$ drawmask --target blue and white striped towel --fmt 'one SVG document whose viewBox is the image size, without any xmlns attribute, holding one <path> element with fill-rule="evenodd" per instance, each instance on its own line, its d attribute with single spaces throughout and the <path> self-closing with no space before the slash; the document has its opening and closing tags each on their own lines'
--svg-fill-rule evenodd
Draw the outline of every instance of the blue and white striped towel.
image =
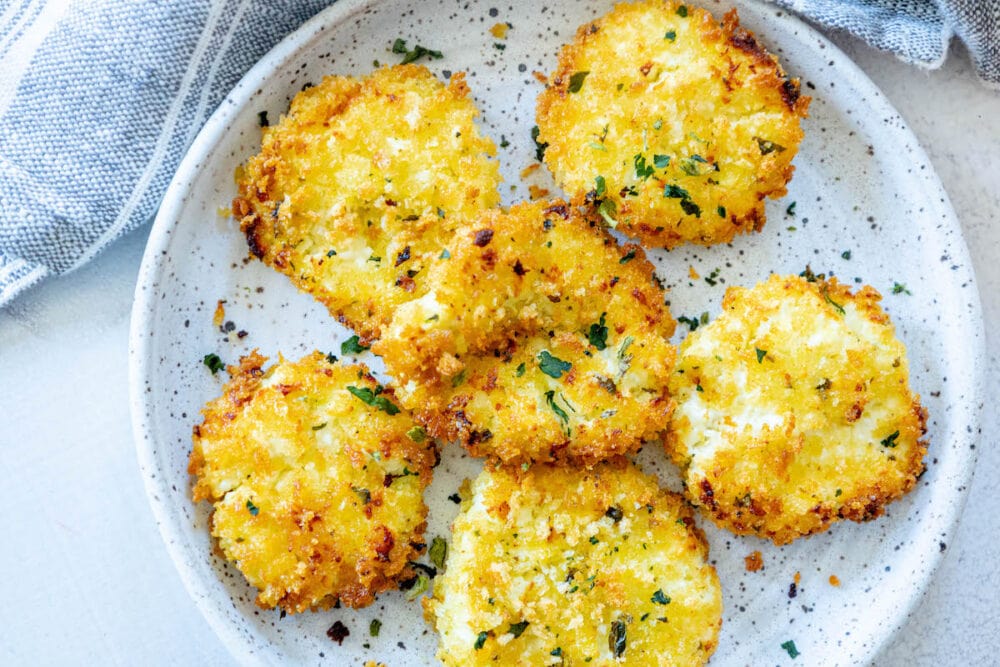
<svg viewBox="0 0 1000 667">
<path fill-rule="evenodd" d="M 87 262 L 118 236 L 150 220 L 180 159 L 203 123 L 235 83 L 267 50 L 332 0 L 0 0 L 0 306 L 45 276 L 68 272 Z M 969 47 L 984 82 L 1000 86 L 1000 0 L 774 0 L 826 27 L 850 31 L 910 62 L 932 67 L 942 63 L 951 36 L 956 33 Z"/>
</svg>

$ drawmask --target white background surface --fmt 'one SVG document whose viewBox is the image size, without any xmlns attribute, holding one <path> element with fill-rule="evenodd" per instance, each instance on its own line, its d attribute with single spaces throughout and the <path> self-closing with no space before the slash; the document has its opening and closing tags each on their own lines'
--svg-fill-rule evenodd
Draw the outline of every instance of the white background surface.
<svg viewBox="0 0 1000 667">
<path fill-rule="evenodd" d="M 184 590 L 156 530 L 137 469 L 128 414 L 127 339 L 132 293 L 148 227 L 129 235 L 79 272 L 48 282 L 15 300 L 0 316 L 0 523 L 4 528 L 0 564 L 6 598 L 0 608 L 0 664 L 231 664 L 231 658 L 200 616 Z M 896 105 L 926 149 L 953 202 L 971 249 L 984 305 L 990 364 L 979 465 L 960 527 L 947 548 L 947 558 L 908 625 L 878 660 L 879 665 L 995 664 L 1000 653 L 1000 509 L 1000 453 L 994 447 L 1000 384 L 997 348 L 1000 343 L 1000 109 L 1000 94 L 978 84 L 963 50 L 954 51 L 942 71 L 925 73 L 845 38 L 833 36 Z M 331 643 L 330 664 L 337 664 L 336 645 Z"/>
</svg>

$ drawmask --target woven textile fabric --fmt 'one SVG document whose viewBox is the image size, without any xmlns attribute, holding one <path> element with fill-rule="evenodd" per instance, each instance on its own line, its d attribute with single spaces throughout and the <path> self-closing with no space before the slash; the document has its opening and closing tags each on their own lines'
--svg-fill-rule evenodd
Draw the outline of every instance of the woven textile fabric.
<svg viewBox="0 0 1000 667">
<path fill-rule="evenodd" d="M 119 236 L 151 219 L 179 162 L 201 126 L 243 74 L 276 43 L 332 1 L 321 0 L 0 0 L 0 307 L 45 276 L 66 273 L 85 263 Z M 780 5 L 823 27 L 848 31 L 908 61 L 933 68 L 942 62 L 953 34 L 965 41 L 985 83 L 1000 86 L 1000 0 L 775 0 Z"/>
</svg>

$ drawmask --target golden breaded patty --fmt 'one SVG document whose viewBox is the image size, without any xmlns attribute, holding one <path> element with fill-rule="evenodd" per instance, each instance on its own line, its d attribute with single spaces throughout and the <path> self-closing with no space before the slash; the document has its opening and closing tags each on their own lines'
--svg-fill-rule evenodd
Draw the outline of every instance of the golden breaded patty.
<svg viewBox="0 0 1000 667">
<path fill-rule="evenodd" d="M 570 197 L 595 203 L 607 222 L 640 239 L 642 244 L 670 248 L 685 242 L 707 245 L 731 241 L 735 234 L 760 229 L 765 222 L 764 197 L 782 197 L 794 170 L 791 164 L 803 135 L 799 120 L 807 115 L 809 98 L 800 96 L 798 79 L 788 79 L 778 62 L 739 22 L 734 9 L 720 22 L 702 8 L 669 0 L 618 4 L 610 13 L 579 28 L 574 42 L 562 48 L 557 69 L 537 103 L 538 142 L 548 145 L 543 158 Z"/>
<path fill-rule="evenodd" d="M 264 130 L 261 152 L 249 161 L 238 178 L 239 194 L 232 207 L 248 240 L 251 253 L 290 277 L 297 286 L 323 302 L 340 321 L 354 328 L 364 342 L 376 337 L 396 306 L 423 293 L 422 273 L 439 255 L 458 220 L 499 203 L 499 174 L 493 141 L 481 135 L 473 120 L 477 114 L 462 73 L 454 73 L 446 87 L 423 66 L 409 65 L 383 68 L 361 79 L 329 75 L 318 85 L 297 94 L 279 125 Z"/>
<path fill-rule="evenodd" d="M 213 502 L 212 533 L 222 551 L 260 592 L 256 602 L 263 607 L 278 606 L 293 613 L 340 603 L 358 608 L 372 603 L 374 595 L 413 575 L 407 564 L 422 552 L 426 510 L 421 494 L 431 480 L 436 448 L 406 413 L 399 410 L 391 390 L 378 385 L 363 365 L 347 366 L 328 362 L 318 351 L 294 363 L 281 359 L 265 371 L 266 358 L 254 352 L 229 369 L 232 378 L 220 396 L 203 408 L 204 422 L 195 428 L 188 472 L 195 476 L 193 498 Z"/>
<path fill-rule="evenodd" d="M 721 625 L 722 595 L 716 572 L 708 562 L 708 547 L 683 498 L 660 489 L 656 480 L 622 458 L 585 471 L 540 464 L 525 472 L 515 469 L 485 470 L 463 494 L 462 510 L 455 522 L 445 572 L 435 582 L 433 597 L 424 598 L 425 616 L 440 634 L 438 658 L 448 666 L 501 665 L 669 665 L 674 667 L 704 664 L 715 650 Z"/>
<path fill-rule="evenodd" d="M 643 440 L 656 437 L 666 426 L 673 406 L 666 389 L 674 363 L 675 348 L 669 343 L 675 324 L 665 304 L 665 295 L 640 247 L 621 247 L 603 230 L 590 224 L 571 207 L 558 201 L 517 204 L 507 212 L 492 209 L 459 230 L 448 247 L 448 259 L 436 264 L 426 276 L 427 295 L 401 306 L 374 351 L 384 358 L 387 371 L 398 381 L 397 395 L 435 437 L 464 444 L 476 456 L 494 455 L 506 462 L 568 460 L 585 465 L 639 448 Z"/>
<path fill-rule="evenodd" d="M 722 313 L 713 322 L 688 335 L 681 348 L 681 358 L 669 387 L 678 404 L 667 439 L 667 451 L 685 471 L 687 494 L 718 524 L 739 534 L 754 534 L 784 545 L 797 537 L 824 531 L 837 519 L 868 520 L 883 514 L 884 505 L 912 489 L 923 467 L 926 412 L 910 389 L 906 351 L 879 302 L 882 296 L 866 285 L 855 294 L 835 280 L 810 282 L 800 277 L 775 275 L 752 289 L 731 286 L 725 294 Z"/>
</svg>

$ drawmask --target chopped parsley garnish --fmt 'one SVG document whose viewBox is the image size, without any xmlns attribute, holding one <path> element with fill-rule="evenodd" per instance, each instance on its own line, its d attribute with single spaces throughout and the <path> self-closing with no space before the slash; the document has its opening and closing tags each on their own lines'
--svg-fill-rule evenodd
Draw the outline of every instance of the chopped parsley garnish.
<svg viewBox="0 0 1000 667">
<path fill-rule="evenodd" d="M 522 377 L 526 371 L 526 367 L 525 363 L 522 362 L 516 369 L 515 373 L 516 377 Z"/>
<path fill-rule="evenodd" d="M 600 175 L 595 177 L 595 196 L 599 198 L 603 196 L 606 192 L 606 182 L 604 177 Z"/>
<path fill-rule="evenodd" d="M 880 441 L 881 445 L 888 448 L 894 448 L 897 444 L 897 440 L 900 434 L 898 430 Z"/>
<path fill-rule="evenodd" d="M 785 147 L 779 144 L 757 137 L 756 140 L 762 155 L 766 155 L 776 151 L 781 152 L 786 151 Z"/>
<path fill-rule="evenodd" d="M 358 488 L 352 486 L 351 488 L 353 492 L 357 495 L 362 502 L 363 505 L 368 505 L 371 501 L 371 494 L 369 490 L 364 488 Z"/>
<path fill-rule="evenodd" d="M 686 174 L 690 176 L 697 176 L 701 175 L 699 164 L 707 164 L 707 161 L 700 155 L 695 154 L 683 159 L 680 162 L 680 169 Z"/>
<path fill-rule="evenodd" d="M 323 422 L 323 423 L 316 425 L 315 425 L 310 428 L 314 431 L 318 431 L 326 427 L 327 426 L 327 422 Z"/>
<path fill-rule="evenodd" d="M 681 316 L 677 318 L 680 323 L 686 324 L 691 332 L 696 331 L 700 323 L 698 318 L 690 318 L 685 316 Z"/>
<path fill-rule="evenodd" d="M 468 369 L 464 369 L 457 374 L 457 375 L 453 377 L 451 381 L 452 387 L 457 387 L 464 383 L 466 376 L 466 370 Z"/>
<path fill-rule="evenodd" d="M 604 199 L 601 203 L 598 209 L 598 212 L 609 226 L 613 228 L 617 226 L 618 222 L 615 217 L 617 214 L 617 207 L 614 201 L 610 199 Z"/>
<path fill-rule="evenodd" d="M 378 637 L 379 635 L 382 623 L 379 619 L 373 619 L 370 624 L 370 635 L 373 637 Z"/>
<path fill-rule="evenodd" d="M 652 165 L 648 165 L 646 161 L 645 156 L 640 153 L 634 156 L 634 166 L 637 179 L 647 180 L 654 172 L 654 168 Z"/>
<path fill-rule="evenodd" d="M 684 5 L 680 5 L 676 11 L 677 15 L 685 19 L 688 15 L 688 8 Z"/>
<path fill-rule="evenodd" d="M 664 188 L 664 198 L 690 199 L 690 195 L 686 190 L 675 184 L 667 184 Z"/>
<path fill-rule="evenodd" d="M 853 253 L 849 250 L 847 250 L 842 253 L 841 252 L 841 257 L 845 260 L 850 260 Z"/>
<path fill-rule="evenodd" d="M 842 495 L 842 489 L 837 488 L 835 492 L 835 497 L 838 497 Z"/>
<path fill-rule="evenodd" d="M 725 207 L 721 206 L 717 206 L 717 212 L 718 216 L 722 218 L 726 218 L 727 213 Z"/>
<path fill-rule="evenodd" d="M 501 148 L 505 148 L 509 147 L 510 143 L 505 137 L 504 135 L 501 135 L 501 139 L 500 146 Z"/>
<path fill-rule="evenodd" d="M 789 216 L 795 216 L 795 210 L 797 202 L 793 201 L 787 208 L 785 213 Z"/>
<path fill-rule="evenodd" d="M 598 544 L 599 540 L 596 536 L 591 536 L 589 539 L 590 544 L 594 545 Z"/>
<path fill-rule="evenodd" d="M 658 589 L 653 595 L 650 601 L 657 604 L 664 605 L 671 603 L 671 598 L 669 596 L 665 595 L 662 589 Z"/>
<path fill-rule="evenodd" d="M 254 505 L 252 501 L 248 499 L 246 503 L 246 507 L 249 512 L 252 516 L 257 516 L 259 513 L 259 508 Z"/>
<path fill-rule="evenodd" d="M 214 376 L 219 370 L 225 369 L 225 364 L 218 355 L 214 353 L 211 353 L 204 356 L 203 362 Z"/>
<path fill-rule="evenodd" d="M 785 650 L 788 654 L 790 658 L 795 659 L 800 653 L 797 648 L 793 640 L 789 640 L 781 644 L 781 648 Z"/>
<path fill-rule="evenodd" d="M 562 651 L 561 647 L 557 647 L 557 648 L 550 652 L 550 655 L 558 657 L 562 657 Z"/>
<path fill-rule="evenodd" d="M 721 270 L 722 269 L 716 268 L 704 279 L 706 283 L 712 286 L 716 286 Z"/>
<path fill-rule="evenodd" d="M 567 372 L 572 368 L 572 364 L 552 355 L 548 351 L 544 350 L 538 355 L 539 367 L 542 372 L 551 377 L 557 379 L 561 377 L 563 373 Z"/>
<path fill-rule="evenodd" d="M 621 508 L 616 506 L 611 506 L 605 511 L 605 516 L 611 518 L 614 523 L 618 523 L 624 516 L 623 512 Z"/>
<path fill-rule="evenodd" d="M 625 652 L 627 644 L 627 625 L 621 620 L 616 620 L 612 622 L 609 634 L 609 649 L 616 658 L 622 656 Z"/>
<path fill-rule="evenodd" d="M 443 537 L 435 536 L 432 541 L 429 551 L 429 560 L 439 569 L 443 569 L 447 555 L 448 547 L 447 543 Z"/>
<path fill-rule="evenodd" d="M 758 364 L 762 363 L 763 358 L 767 355 L 767 351 L 759 348 L 755 348 Z"/>
<path fill-rule="evenodd" d="M 485 631 L 478 633 L 476 640 L 474 644 L 474 649 L 478 650 L 482 649 L 489 634 Z"/>
<path fill-rule="evenodd" d="M 538 162 L 542 162 L 544 157 L 545 151 L 548 146 L 548 143 L 541 143 L 537 141 L 540 133 L 539 127 L 536 125 L 531 128 L 531 136 L 536 148 L 536 159 Z"/>
<path fill-rule="evenodd" d="M 661 169 L 666 168 L 669 164 L 671 159 L 669 155 L 654 154 L 653 159 L 653 163 L 656 169 Z"/>
<path fill-rule="evenodd" d="M 619 263 L 621 264 L 625 264 L 635 258 L 636 254 L 636 249 L 630 249 L 625 255 L 620 258 Z"/>
<path fill-rule="evenodd" d="M 420 426 L 415 426 L 407 431 L 406 435 L 414 442 L 418 444 L 422 444 L 426 439 L 426 431 Z"/>
<path fill-rule="evenodd" d="M 676 37 L 676 32 L 672 30 L 667 32 L 666 32 L 664 36 L 664 39 L 672 42 L 675 41 Z"/>
<path fill-rule="evenodd" d="M 515 638 L 519 637 L 529 625 L 529 621 L 521 621 L 521 622 L 510 624 L 508 631 Z"/>
<path fill-rule="evenodd" d="M 587 147 L 593 148 L 591 149 L 607 152 L 607 148 L 601 143 L 595 142 L 589 142 Z"/>
<path fill-rule="evenodd" d="M 337 363 L 338 359 L 333 353 L 328 353 L 326 356 L 326 361 L 331 364 L 333 364 Z"/>
<path fill-rule="evenodd" d="M 375 392 L 366 387 L 360 388 L 348 385 L 347 389 L 350 393 L 363 402 L 368 405 L 382 410 L 390 415 L 397 415 L 400 411 L 399 407 L 393 403 L 384 396 L 381 396 L 381 386 L 377 387 Z"/>
<path fill-rule="evenodd" d="M 606 325 L 606 313 L 602 313 L 597 324 L 591 324 L 588 333 L 588 340 L 597 350 L 602 351 L 607 347 L 608 328 Z"/>
<path fill-rule="evenodd" d="M 822 293 L 826 302 L 833 306 L 838 312 L 842 315 L 846 314 L 844 307 L 840 304 L 832 300 L 829 295 L 826 289 L 823 289 Z"/>
<path fill-rule="evenodd" d="M 416 583 L 406 592 L 406 598 L 408 601 L 412 601 L 428 590 L 430 581 L 429 577 L 425 574 L 420 574 L 417 578 Z"/>
<path fill-rule="evenodd" d="M 439 259 L 450 259 L 451 255 L 448 249 L 443 249 L 440 255 L 439 254 Z"/>
<path fill-rule="evenodd" d="M 569 430 L 568 426 L 569 416 L 554 400 L 555 392 L 553 389 L 545 392 L 546 401 L 551 410 L 554 412 L 568 432 Z"/>
<path fill-rule="evenodd" d="M 905 285 L 894 281 L 894 285 L 892 289 L 892 294 L 899 294 L 903 293 L 907 295 L 912 295 Z"/>
<path fill-rule="evenodd" d="M 662 119 L 657 119 L 653 124 L 652 126 L 654 130 L 660 130 L 662 127 L 663 122 Z"/>
<path fill-rule="evenodd" d="M 258 112 L 258 123 L 260 127 L 269 127 L 268 113 L 266 110 Z"/>
<path fill-rule="evenodd" d="M 444 55 L 439 51 L 430 49 L 418 44 L 411 50 L 407 49 L 406 41 L 398 37 L 394 42 L 391 49 L 393 53 L 402 54 L 403 58 L 400 64 L 406 64 L 414 62 L 422 57 L 426 56 L 432 59 L 441 59 Z"/>
<path fill-rule="evenodd" d="M 685 213 L 700 218 L 701 210 L 699 206 L 689 199 L 682 199 L 680 202 L 680 206 Z"/>
<path fill-rule="evenodd" d="M 588 71 L 580 71 L 571 75 L 568 87 L 568 93 L 579 93 L 586 78 L 590 72 Z"/>
<path fill-rule="evenodd" d="M 502 43 L 495 42 L 493 45 L 495 49 L 502 51 L 506 49 L 506 45 Z"/>
<path fill-rule="evenodd" d="M 359 354 L 367 351 L 369 347 L 360 344 L 360 340 L 358 335 L 354 335 L 341 344 L 341 352 L 343 355 L 352 354 Z"/>
<path fill-rule="evenodd" d="M 337 255 L 337 254 L 336 250 L 332 249 L 326 253 L 326 257 L 330 258 Z"/>
<path fill-rule="evenodd" d="M 460 504 L 461 502 L 461 496 L 457 493 L 455 493 L 448 496 L 448 500 L 456 504 Z"/>
</svg>

